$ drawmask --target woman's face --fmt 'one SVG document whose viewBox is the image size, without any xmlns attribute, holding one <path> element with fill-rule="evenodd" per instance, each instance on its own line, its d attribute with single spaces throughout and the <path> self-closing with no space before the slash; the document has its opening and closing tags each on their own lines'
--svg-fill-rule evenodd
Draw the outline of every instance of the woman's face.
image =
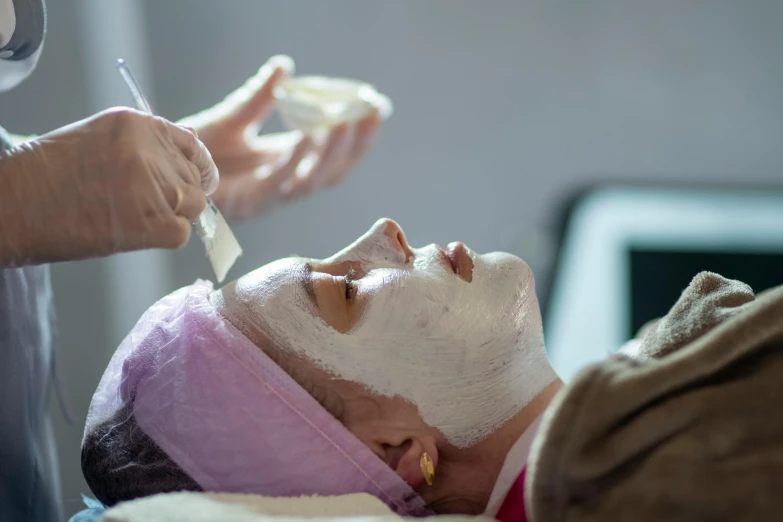
<svg viewBox="0 0 783 522">
<path fill-rule="evenodd" d="M 460 243 L 452 243 L 445 249 L 433 244 L 419 249 L 409 247 L 401 228 L 393 221 L 383 218 L 351 245 L 326 260 L 287 258 L 273 262 L 236 280 L 224 294 L 227 313 L 244 328 L 261 332 L 284 351 L 308 360 L 337 379 L 357 383 L 382 397 L 400 397 L 417 407 L 422 418 L 429 426 L 439 429 L 450 443 L 460 448 L 475 444 L 517 413 L 553 378 L 543 355 L 542 327 L 531 271 L 521 259 L 505 253 L 476 254 Z"/>
</svg>

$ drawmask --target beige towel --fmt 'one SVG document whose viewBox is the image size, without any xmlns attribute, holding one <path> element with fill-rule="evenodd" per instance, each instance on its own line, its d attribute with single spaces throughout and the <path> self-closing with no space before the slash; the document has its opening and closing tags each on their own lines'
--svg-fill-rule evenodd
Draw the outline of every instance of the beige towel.
<svg viewBox="0 0 783 522">
<path fill-rule="evenodd" d="M 783 286 L 755 298 L 748 286 L 707 272 L 698 275 L 669 313 L 644 334 L 637 359 L 619 354 L 582 371 L 555 399 L 548 410 L 532 449 L 526 485 L 526 504 L 531 522 L 571 521 L 643 522 L 783 520 L 783 357 Z"/>
</svg>

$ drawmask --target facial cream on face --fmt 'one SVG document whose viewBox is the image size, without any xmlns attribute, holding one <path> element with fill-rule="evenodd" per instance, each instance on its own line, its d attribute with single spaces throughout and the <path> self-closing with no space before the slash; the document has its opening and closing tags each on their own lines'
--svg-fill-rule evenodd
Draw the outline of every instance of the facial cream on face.
<svg viewBox="0 0 783 522">
<path fill-rule="evenodd" d="M 531 272 L 523 261 L 506 253 L 470 254 L 473 264 L 473 280 L 469 283 L 443 268 L 436 246 L 415 249 L 409 260 L 388 233 L 389 221 L 379 221 L 365 236 L 325 262 L 338 263 L 349 261 L 360 265 L 364 276 L 357 281 L 359 295 L 367 295 L 368 303 L 359 322 L 344 334 L 335 330 L 318 317 L 301 284 L 302 259 L 281 260 L 239 279 L 235 289 L 241 301 L 234 307 L 245 323 L 249 320 L 287 350 L 308 359 L 337 378 L 360 383 L 378 395 L 403 398 L 416 405 L 425 422 L 438 429 L 456 447 L 470 447 L 502 425 L 529 403 L 544 387 L 556 378 L 548 363 L 544 349 L 541 319 Z"/>
</svg>

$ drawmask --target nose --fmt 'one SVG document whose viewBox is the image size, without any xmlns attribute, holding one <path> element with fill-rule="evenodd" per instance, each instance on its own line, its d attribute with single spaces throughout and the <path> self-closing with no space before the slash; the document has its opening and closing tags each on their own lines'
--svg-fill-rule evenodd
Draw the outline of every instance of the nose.
<svg viewBox="0 0 783 522">
<path fill-rule="evenodd" d="M 399 225 L 393 220 L 386 218 L 377 221 L 374 227 L 380 230 L 391 242 L 392 247 L 397 250 L 407 263 L 410 258 L 413 257 L 413 253 L 407 242 L 404 233 Z"/>
<path fill-rule="evenodd" d="M 353 243 L 333 256 L 324 260 L 322 265 L 341 265 L 348 263 L 358 273 L 365 273 L 371 266 L 386 265 L 398 266 L 407 263 L 414 255 L 406 240 L 404 233 L 398 224 L 389 218 L 377 220 L 370 229 Z"/>
</svg>

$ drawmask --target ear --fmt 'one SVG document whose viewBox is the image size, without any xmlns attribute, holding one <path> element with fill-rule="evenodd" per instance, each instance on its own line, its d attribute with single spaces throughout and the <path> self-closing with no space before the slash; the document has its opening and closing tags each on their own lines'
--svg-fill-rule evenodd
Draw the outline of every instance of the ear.
<svg viewBox="0 0 783 522">
<path fill-rule="evenodd" d="M 427 437 L 410 437 L 395 443 L 387 442 L 382 444 L 385 461 L 402 479 L 414 489 L 426 483 L 420 464 L 422 455 L 426 452 L 432 460 L 437 478 L 438 460 L 438 452 L 435 440 Z"/>
</svg>

